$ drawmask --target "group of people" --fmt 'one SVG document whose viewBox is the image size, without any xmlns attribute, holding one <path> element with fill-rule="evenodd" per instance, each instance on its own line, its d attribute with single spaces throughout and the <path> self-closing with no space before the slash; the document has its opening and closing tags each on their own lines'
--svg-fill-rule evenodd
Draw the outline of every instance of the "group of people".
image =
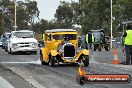
<svg viewBox="0 0 132 88">
<path fill-rule="evenodd" d="M 126 60 L 124 64 L 126 65 L 130 65 L 131 64 L 132 66 L 132 25 L 128 25 L 126 30 L 124 34 L 123 35 L 124 40 L 124 44 L 126 52 Z"/>
<path fill-rule="evenodd" d="M 132 25 L 128 25 L 123 35 L 124 43 L 124 45 L 126 53 L 126 60 L 124 64 L 127 65 L 132 65 Z M 90 49 L 92 48 L 92 43 L 94 42 L 94 38 L 93 34 L 89 32 L 86 36 L 86 43 L 88 44 L 87 48 Z"/>
</svg>

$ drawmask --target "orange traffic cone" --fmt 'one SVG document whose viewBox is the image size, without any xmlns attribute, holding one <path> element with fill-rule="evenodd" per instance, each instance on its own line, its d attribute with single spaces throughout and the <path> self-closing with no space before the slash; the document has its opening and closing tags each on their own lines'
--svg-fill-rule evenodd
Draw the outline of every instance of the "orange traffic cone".
<svg viewBox="0 0 132 88">
<path fill-rule="evenodd" d="M 84 76 L 86 73 L 86 71 L 80 66 L 78 70 L 79 71 L 79 75 Z"/>
<path fill-rule="evenodd" d="M 116 49 L 114 47 L 114 59 L 113 64 L 119 64 L 117 53 Z"/>
</svg>

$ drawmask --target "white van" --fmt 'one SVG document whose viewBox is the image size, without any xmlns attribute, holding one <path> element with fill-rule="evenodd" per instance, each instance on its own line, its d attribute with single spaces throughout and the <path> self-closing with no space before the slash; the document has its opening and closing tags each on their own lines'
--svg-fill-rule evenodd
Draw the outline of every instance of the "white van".
<svg viewBox="0 0 132 88">
<path fill-rule="evenodd" d="M 18 31 L 12 31 L 10 37 L 8 45 L 8 53 L 10 54 L 14 54 L 16 52 L 34 52 L 32 53 L 37 54 L 38 47 L 38 43 L 36 39 L 34 37 L 34 32 L 33 31 L 25 30 L 22 30 Z"/>
</svg>

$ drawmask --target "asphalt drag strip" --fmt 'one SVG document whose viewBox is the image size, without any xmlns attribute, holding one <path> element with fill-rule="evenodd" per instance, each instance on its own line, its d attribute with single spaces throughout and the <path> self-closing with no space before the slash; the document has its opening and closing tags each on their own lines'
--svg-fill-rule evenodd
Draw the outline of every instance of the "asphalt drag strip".
<svg viewBox="0 0 132 88">
<path fill-rule="evenodd" d="M 21 77 L 15 73 L 11 71 L 11 70 L 0 64 L 0 88 L 36 88 L 34 86 L 29 83 Z"/>
<path fill-rule="evenodd" d="M 76 77 L 79 65 L 69 65 L 64 64 L 56 66 L 57 67 L 52 67 L 45 65 L 31 64 L 13 64 L 15 65 L 9 64 L 5 64 L 5 66 L 6 66 L 14 72 L 25 79 L 27 81 L 33 85 L 33 86 L 37 85 L 37 88 L 42 88 L 40 87 L 47 88 L 126 88 L 130 88 L 132 87 L 132 83 L 126 84 L 92 84 L 80 85 L 76 83 Z M 89 63 L 91 64 L 87 67 L 85 67 L 85 71 L 86 70 L 88 74 L 130 74 L 132 77 L 132 71 L 130 70 L 125 70 L 125 71 L 119 67 L 115 67 L 114 65 L 95 63 Z"/>
</svg>

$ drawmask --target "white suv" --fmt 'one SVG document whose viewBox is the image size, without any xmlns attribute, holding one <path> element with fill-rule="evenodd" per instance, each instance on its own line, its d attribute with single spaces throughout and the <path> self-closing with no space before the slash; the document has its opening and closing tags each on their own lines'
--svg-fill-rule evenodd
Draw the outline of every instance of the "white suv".
<svg viewBox="0 0 132 88">
<path fill-rule="evenodd" d="M 38 47 L 38 43 L 36 39 L 34 37 L 34 32 L 33 31 L 25 30 L 22 30 L 18 31 L 12 31 L 11 34 L 8 45 L 8 53 L 10 54 L 14 54 L 16 52 L 34 52 L 32 53 L 37 54 Z"/>
</svg>

